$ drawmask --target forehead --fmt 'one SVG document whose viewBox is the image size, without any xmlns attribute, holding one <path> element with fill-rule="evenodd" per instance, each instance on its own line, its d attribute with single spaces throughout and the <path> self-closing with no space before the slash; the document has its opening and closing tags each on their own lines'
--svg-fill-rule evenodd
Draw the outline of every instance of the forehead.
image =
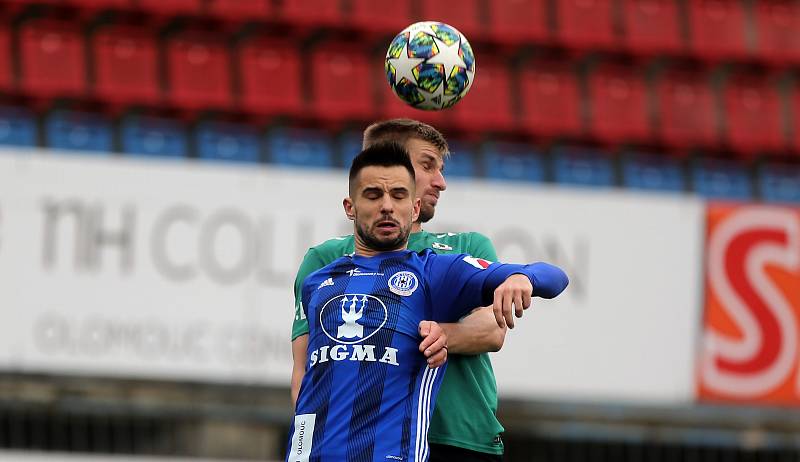
<svg viewBox="0 0 800 462">
<path fill-rule="evenodd" d="M 357 184 L 358 189 L 377 187 L 383 189 L 390 189 L 398 187 L 405 187 L 409 189 L 414 186 L 410 174 L 405 167 L 399 166 L 383 167 L 385 166 L 369 166 L 364 168 L 359 172 Z"/>
<path fill-rule="evenodd" d="M 443 156 L 440 150 L 430 142 L 415 138 L 410 138 L 406 144 L 406 147 L 413 161 L 418 162 L 428 159 L 432 159 L 438 162 L 443 162 Z"/>
</svg>

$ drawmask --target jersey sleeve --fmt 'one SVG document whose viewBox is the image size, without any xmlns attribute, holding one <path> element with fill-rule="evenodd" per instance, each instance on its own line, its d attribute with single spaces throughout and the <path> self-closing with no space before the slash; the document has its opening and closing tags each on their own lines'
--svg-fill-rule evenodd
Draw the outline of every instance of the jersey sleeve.
<svg viewBox="0 0 800 462">
<path fill-rule="evenodd" d="M 524 274 L 530 279 L 533 287 L 532 295 L 547 298 L 553 298 L 562 292 L 568 284 L 568 279 L 565 273 L 559 268 L 549 264 L 540 262 L 527 265 L 495 263 L 461 253 L 461 255 L 431 255 L 427 273 L 432 310 L 432 319 L 438 322 L 452 322 L 458 320 L 477 306 L 485 306 L 492 303 L 494 290 L 510 276 L 514 274 Z"/>
<path fill-rule="evenodd" d="M 486 236 L 475 231 L 470 237 L 468 248 L 463 250 L 463 251 L 472 256 L 483 259 L 488 260 L 493 262 L 498 260 L 495 249 L 490 239 Z"/>
<path fill-rule="evenodd" d="M 302 294 L 303 283 L 307 276 L 317 270 L 325 266 L 325 263 L 314 248 L 311 248 L 306 254 L 298 270 L 294 284 L 295 313 L 293 322 L 291 339 L 294 340 L 298 337 L 309 333 L 308 321 L 303 306 Z"/>
</svg>

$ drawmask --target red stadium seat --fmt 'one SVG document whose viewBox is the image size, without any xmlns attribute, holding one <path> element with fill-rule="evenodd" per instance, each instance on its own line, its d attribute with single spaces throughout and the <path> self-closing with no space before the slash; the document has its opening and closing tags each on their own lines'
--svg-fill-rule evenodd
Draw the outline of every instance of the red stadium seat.
<svg viewBox="0 0 800 462">
<path fill-rule="evenodd" d="M 759 56 L 777 63 L 792 62 L 800 62 L 800 3 L 796 0 L 761 0 L 754 3 L 755 12 L 757 52 Z"/>
<path fill-rule="evenodd" d="M 556 15 L 557 19 L 556 34 L 557 38 L 569 47 L 582 48 L 607 48 L 615 45 L 615 39 L 613 23 L 613 0 L 563 0 L 556 3 Z"/>
<path fill-rule="evenodd" d="M 63 0 L 62 3 L 67 3 L 79 8 L 94 10 L 110 8 L 132 8 L 134 4 L 133 0 Z"/>
<path fill-rule="evenodd" d="M 287 21 L 302 26 L 335 25 L 344 20 L 342 12 L 341 4 L 339 0 L 283 0 L 283 6 L 281 12 L 281 17 Z"/>
<path fill-rule="evenodd" d="M 467 37 L 468 40 L 473 41 L 482 36 L 484 31 L 480 17 L 480 13 L 479 0 L 459 0 L 458 7 L 454 7 L 453 3 L 445 1 L 426 1 L 420 2 L 420 19 L 425 20 L 442 22 L 454 27 Z"/>
<path fill-rule="evenodd" d="M 511 44 L 529 41 L 543 41 L 549 38 L 549 32 L 547 22 L 547 2 L 543 0 L 493 0 L 488 2 L 490 7 L 488 22 L 488 32 L 493 40 L 503 43 Z"/>
<path fill-rule="evenodd" d="M 690 48 L 691 52 L 705 59 L 717 59 L 746 56 L 747 52 L 745 17 L 742 2 L 738 0 L 693 0 L 688 2 L 688 13 Z"/>
<path fill-rule="evenodd" d="M 186 32 L 171 37 L 167 40 L 166 47 L 168 86 L 167 98 L 172 103 L 186 109 L 223 108 L 232 104 L 230 62 L 228 50 L 223 39 L 207 33 Z"/>
<path fill-rule="evenodd" d="M 776 83 L 768 76 L 746 74 L 748 75 L 734 75 L 725 83 L 723 93 L 723 114 L 725 114 L 725 138 L 732 148 L 740 152 L 753 153 L 760 151 L 780 151 L 785 147 L 784 142 L 780 100 Z"/>
<path fill-rule="evenodd" d="M 301 87 L 302 81 L 301 58 L 294 42 L 287 40 L 260 38 L 246 41 L 239 44 L 236 51 L 239 71 L 240 105 L 246 111 L 258 114 L 268 115 L 285 113 L 296 114 L 300 112 L 303 104 Z"/>
<path fill-rule="evenodd" d="M 11 55 L 10 31 L 5 23 L 0 23 L 0 89 L 6 90 L 11 88 L 13 85 L 13 77 Z"/>
<path fill-rule="evenodd" d="M 453 107 L 453 121 L 465 130 L 509 130 L 513 128 L 514 120 L 512 106 L 511 76 L 507 64 L 499 60 L 488 59 L 481 61 L 479 75 L 475 80 L 467 96 Z"/>
<path fill-rule="evenodd" d="M 269 19 L 273 14 L 272 2 L 268 0 L 208 0 L 207 9 L 208 13 L 225 20 L 232 21 L 237 21 L 260 20 Z"/>
<path fill-rule="evenodd" d="M 525 68 L 520 74 L 520 91 L 522 124 L 526 130 L 539 135 L 549 136 L 568 135 L 578 135 L 581 131 L 580 98 L 577 74 L 572 66 L 562 63 L 550 63 L 540 62 Z"/>
<path fill-rule="evenodd" d="M 679 10 L 678 3 L 673 0 L 622 0 L 623 7 L 621 12 L 623 20 L 624 38 L 625 47 L 636 53 L 645 54 L 672 53 L 680 51 L 683 46 L 679 16 Z"/>
<path fill-rule="evenodd" d="M 19 30 L 20 54 L 20 83 L 23 90 L 42 97 L 73 96 L 82 96 L 86 88 L 86 70 L 83 33 L 79 25 L 71 22 L 49 19 L 35 19 L 22 24 Z"/>
<path fill-rule="evenodd" d="M 139 103 L 150 104 L 158 102 L 161 92 L 158 78 L 159 74 L 158 63 L 158 48 L 154 33 L 138 27 L 122 26 L 110 26 L 97 30 L 91 40 L 95 71 L 94 88 L 95 95 L 108 102 L 123 104 L 132 104 Z"/>
<path fill-rule="evenodd" d="M 414 22 L 411 18 L 411 4 L 410 0 L 352 0 L 349 20 L 353 25 L 359 29 L 370 32 L 384 32 L 392 34 L 397 34 L 407 26 Z"/>
<path fill-rule="evenodd" d="M 151 13 L 164 16 L 168 16 L 184 14 L 188 15 L 201 14 L 203 7 L 204 0 L 137 0 L 138 7 Z"/>
<path fill-rule="evenodd" d="M 309 73 L 311 78 L 312 100 L 312 110 L 316 115 L 326 119 L 337 120 L 352 118 L 370 118 L 374 108 L 371 86 L 371 66 L 366 51 L 351 43 L 324 42 L 311 52 Z"/>
<path fill-rule="evenodd" d="M 790 99 L 790 107 L 792 124 L 791 129 L 792 138 L 791 141 L 791 147 L 794 152 L 800 152 L 800 86 L 795 85 L 793 89 L 791 98 Z"/>
<path fill-rule="evenodd" d="M 655 84 L 655 98 L 657 102 L 657 108 L 659 133 L 661 141 L 670 147 L 684 148 L 694 146 L 709 147 L 717 144 L 717 127 L 714 101 L 709 80 L 705 74 L 692 70 L 672 70 L 661 74 Z"/>
<path fill-rule="evenodd" d="M 588 81 L 590 111 L 590 131 L 594 137 L 604 142 L 645 141 L 650 133 L 650 126 L 647 107 L 646 88 L 643 75 L 633 67 L 610 64 L 602 64 L 591 72 Z"/>
</svg>

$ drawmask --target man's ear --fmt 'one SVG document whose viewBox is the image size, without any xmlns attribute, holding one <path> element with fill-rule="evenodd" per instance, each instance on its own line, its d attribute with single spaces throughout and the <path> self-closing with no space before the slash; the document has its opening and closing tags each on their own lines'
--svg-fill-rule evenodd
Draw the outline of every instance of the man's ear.
<svg viewBox="0 0 800 462">
<path fill-rule="evenodd" d="M 343 199 L 343 204 L 344 210 L 346 215 L 349 220 L 354 221 L 355 219 L 355 212 L 352 199 L 349 197 L 347 197 Z"/>
<path fill-rule="evenodd" d="M 416 222 L 418 220 L 420 212 L 421 206 L 421 199 L 419 198 L 415 198 L 414 201 L 414 209 L 413 213 L 412 222 Z"/>
</svg>

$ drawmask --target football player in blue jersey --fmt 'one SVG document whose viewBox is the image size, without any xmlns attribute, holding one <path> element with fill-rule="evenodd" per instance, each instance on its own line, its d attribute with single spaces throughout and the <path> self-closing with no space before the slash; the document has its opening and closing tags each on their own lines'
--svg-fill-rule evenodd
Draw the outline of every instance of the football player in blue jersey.
<svg viewBox="0 0 800 462">
<path fill-rule="evenodd" d="M 454 322 L 478 306 L 492 306 L 498 326 L 514 328 L 514 316 L 521 317 L 534 295 L 551 299 L 563 291 L 569 280 L 559 268 L 543 263 L 516 265 L 495 263 L 463 254 L 438 255 L 430 250 L 415 252 L 406 250 L 410 230 L 419 213 L 421 204 L 415 193 L 414 170 L 406 150 L 398 144 L 390 143 L 367 148 L 354 159 L 350 173 L 349 197 L 343 200 L 347 217 L 354 221 L 355 251 L 310 274 L 303 282 L 301 304 L 309 325 L 306 372 L 301 385 L 287 452 L 287 461 L 428 461 L 427 431 L 444 368 L 429 368 L 425 356 L 418 351 L 420 321 Z"/>
</svg>

